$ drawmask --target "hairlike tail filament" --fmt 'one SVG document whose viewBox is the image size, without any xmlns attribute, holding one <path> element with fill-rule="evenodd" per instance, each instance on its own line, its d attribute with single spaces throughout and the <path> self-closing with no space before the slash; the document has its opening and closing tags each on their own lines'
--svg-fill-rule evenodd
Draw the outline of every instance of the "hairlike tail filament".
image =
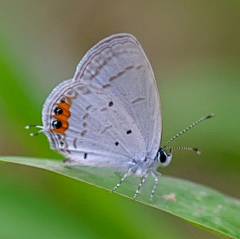
<svg viewBox="0 0 240 239">
<path fill-rule="evenodd" d="M 30 129 L 32 127 L 42 129 L 40 130 L 36 133 L 30 133 L 30 136 L 36 136 L 41 133 L 44 132 L 43 127 L 44 126 L 36 125 L 29 125 L 25 126 L 25 129 Z"/>
</svg>

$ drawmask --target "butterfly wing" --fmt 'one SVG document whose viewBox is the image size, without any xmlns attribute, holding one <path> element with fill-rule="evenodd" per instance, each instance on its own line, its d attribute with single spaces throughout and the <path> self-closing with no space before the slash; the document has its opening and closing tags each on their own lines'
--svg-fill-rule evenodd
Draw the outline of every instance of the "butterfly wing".
<svg viewBox="0 0 240 239">
<path fill-rule="evenodd" d="M 50 142 L 51 146 L 67 156 L 70 164 L 88 165 L 110 167 L 128 167 L 132 160 L 136 161 L 142 160 L 147 156 L 153 159 L 155 156 L 159 147 L 161 136 L 161 122 L 159 98 L 156 84 L 153 72 L 149 62 L 145 54 L 140 45 L 134 37 L 128 34 L 118 34 L 105 39 L 90 49 L 78 65 L 73 79 L 68 80 L 61 83 L 56 87 L 46 100 L 43 110 L 43 120 L 44 128 Z M 54 125 L 53 121 L 60 121 L 61 125 L 60 129 L 52 129 Z M 56 116 L 57 107 L 61 109 L 63 113 Z"/>
<path fill-rule="evenodd" d="M 101 88 L 104 88 L 108 95 L 119 99 L 125 109 L 132 118 L 143 136 L 146 144 L 145 149 L 149 152 L 153 152 L 152 158 L 154 157 L 159 147 L 161 136 L 161 125 L 160 105 L 158 92 L 153 72 L 150 64 L 142 48 L 137 40 L 132 35 L 126 34 L 117 34 L 103 40 L 89 50 L 77 67 L 77 69 L 74 77 L 74 81 L 83 81 Z"/>
</svg>

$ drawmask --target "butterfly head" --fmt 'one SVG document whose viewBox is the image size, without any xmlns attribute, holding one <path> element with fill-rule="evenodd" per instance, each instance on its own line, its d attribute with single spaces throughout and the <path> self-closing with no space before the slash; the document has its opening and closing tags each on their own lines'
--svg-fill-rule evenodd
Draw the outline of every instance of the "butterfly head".
<svg viewBox="0 0 240 239">
<path fill-rule="evenodd" d="M 158 164 L 158 166 L 163 167 L 165 167 L 169 165 L 172 159 L 172 150 L 171 148 L 169 153 L 168 154 L 164 148 L 160 148 L 157 153 L 156 159 Z"/>
</svg>

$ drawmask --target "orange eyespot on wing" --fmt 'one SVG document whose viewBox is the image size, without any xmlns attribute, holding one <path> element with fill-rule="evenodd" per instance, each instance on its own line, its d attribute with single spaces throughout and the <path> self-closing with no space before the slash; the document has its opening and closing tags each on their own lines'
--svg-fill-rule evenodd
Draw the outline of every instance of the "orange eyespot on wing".
<svg viewBox="0 0 240 239">
<path fill-rule="evenodd" d="M 64 102 L 58 104 L 58 108 L 62 109 L 63 113 L 61 113 L 67 117 L 71 116 L 70 115 L 70 110 L 69 112 L 70 106 L 71 105 L 65 102 L 63 103 Z"/>
<path fill-rule="evenodd" d="M 55 114 L 51 116 L 57 120 L 55 120 L 52 122 L 52 126 L 51 130 L 57 133 L 61 133 L 62 134 L 67 130 L 69 125 L 68 120 L 71 114 L 70 113 L 70 107 L 71 105 L 63 101 L 62 102 L 57 104 L 57 106 L 54 110 L 54 112 Z"/>
</svg>

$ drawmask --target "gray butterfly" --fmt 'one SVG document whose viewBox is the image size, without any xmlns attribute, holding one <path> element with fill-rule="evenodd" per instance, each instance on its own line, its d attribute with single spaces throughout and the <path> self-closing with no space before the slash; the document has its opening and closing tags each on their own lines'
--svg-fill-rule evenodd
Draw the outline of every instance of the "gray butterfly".
<svg viewBox="0 0 240 239">
<path fill-rule="evenodd" d="M 65 165 L 72 166 L 80 165 L 85 166 L 114 168 L 125 173 L 118 184 L 114 187 L 113 191 L 117 189 L 128 175 L 133 174 L 142 177 L 134 196 L 135 200 L 142 185 L 151 173 L 155 181 L 150 198 L 152 199 L 158 183 L 160 174 L 157 170 L 158 166 L 165 167 L 171 162 L 173 148 L 181 147 L 167 147 L 168 143 L 198 123 L 213 116 L 212 114 L 200 119 L 170 139 L 163 148 L 160 148 L 162 125 L 159 96 L 155 79 L 151 66 L 139 42 L 131 34 L 117 34 L 104 39 L 89 50 L 80 62 L 72 79 L 66 80 L 56 86 L 47 98 L 43 107 L 42 114 L 43 126 L 32 125 L 42 129 L 37 133 L 44 132 L 49 140 L 51 148 L 66 156 Z M 198 152 L 196 148 L 183 148 Z"/>
</svg>

